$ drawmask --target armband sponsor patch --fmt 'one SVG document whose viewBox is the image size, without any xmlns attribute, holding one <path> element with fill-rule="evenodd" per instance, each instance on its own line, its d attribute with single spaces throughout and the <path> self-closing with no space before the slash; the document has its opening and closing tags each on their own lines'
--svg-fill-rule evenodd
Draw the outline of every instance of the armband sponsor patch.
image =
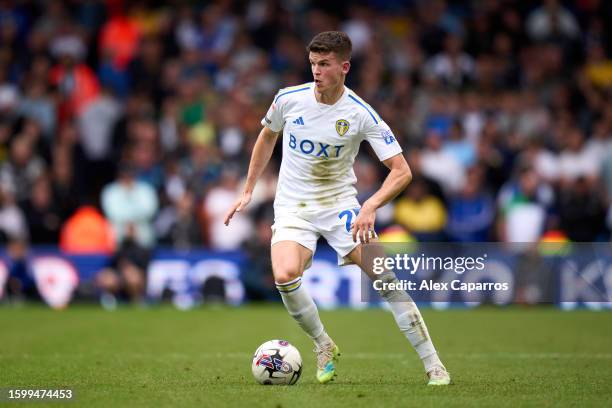
<svg viewBox="0 0 612 408">
<path fill-rule="evenodd" d="M 392 144 L 395 140 L 395 139 L 391 131 L 389 130 L 384 130 L 380 132 L 383 139 L 387 145 Z"/>
</svg>

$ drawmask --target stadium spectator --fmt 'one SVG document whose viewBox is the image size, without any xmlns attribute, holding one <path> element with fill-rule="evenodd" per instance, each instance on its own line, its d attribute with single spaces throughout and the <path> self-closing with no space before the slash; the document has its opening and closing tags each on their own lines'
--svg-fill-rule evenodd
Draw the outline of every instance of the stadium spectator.
<svg viewBox="0 0 612 408">
<path fill-rule="evenodd" d="M 379 172 L 378 167 L 369 160 L 356 160 L 354 168 L 355 174 L 357 178 L 356 189 L 357 187 L 358 193 L 357 198 L 360 203 L 364 202 L 366 198 L 371 196 L 377 189 L 377 184 L 379 176 L 378 173 Z"/>
<path fill-rule="evenodd" d="M 599 120 L 593 124 L 593 130 L 591 136 L 585 144 L 584 148 L 588 157 L 592 157 L 595 162 L 598 169 L 600 169 L 603 164 L 604 159 L 612 155 L 612 124 L 608 124 L 605 120 Z"/>
<path fill-rule="evenodd" d="M 44 135 L 47 140 L 52 140 L 56 129 L 56 107 L 53 100 L 48 93 L 48 85 L 44 78 L 34 78 L 25 86 L 24 97 L 21 102 L 19 108 L 20 114 L 25 118 L 36 120 L 39 124 Z"/>
<path fill-rule="evenodd" d="M 169 156 L 179 150 L 181 143 L 181 130 L 179 127 L 179 108 L 176 98 L 169 97 L 164 100 L 159 120 L 160 144 L 163 154 Z"/>
<path fill-rule="evenodd" d="M 23 211 L 16 203 L 14 193 L 11 186 L 0 182 L 0 242 L 5 243 L 15 241 L 27 242 L 29 237 L 28 230 L 27 221 Z"/>
<path fill-rule="evenodd" d="M 201 27 L 197 34 L 197 44 L 202 56 L 202 61 L 208 73 L 213 75 L 217 71 L 230 50 L 237 30 L 237 22 L 234 16 L 229 9 L 230 3 L 213 3 L 207 6 L 201 13 L 200 26 Z"/>
<path fill-rule="evenodd" d="M 169 245 L 173 248 L 180 251 L 187 251 L 200 248 L 203 244 L 202 233 L 202 228 L 195 212 L 195 208 L 196 204 L 194 194 L 189 191 L 183 191 L 182 195 L 174 200 L 160 211 L 155 221 L 155 228 L 159 243 Z"/>
<path fill-rule="evenodd" d="M 567 9 L 562 6 L 558 0 L 545 0 L 543 5 L 530 13 L 526 21 L 526 31 L 532 39 L 537 41 L 573 39 L 577 38 L 580 33 L 579 25 L 576 19 Z"/>
<path fill-rule="evenodd" d="M 592 189 L 592 184 L 589 183 L 585 177 L 579 177 L 574 180 L 566 187 L 562 189 L 559 199 L 559 211 L 560 225 L 563 230 L 571 241 L 583 242 L 604 241 L 605 233 L 604 228 L 607 209 L 600 193 Z"/>
<path fill-rule="evenodd" d="M 607 202 L 611 204 L 611 210 L 612 208 L 612 154 L 608 154 L 602 161 L 601 172 L 601 179 L 604 185 Z"/>
<path fill-rule="evenodd" d="M 588 79 L 595 87 L 604 89 L 612 85 L 612 59 L 608 56 L 606 56 L 605 49 L 601 43 L 595 42 L 588 47 L 587 54 L 587 60 L 585 64 L 585 74 Z"/>
<path fill-rule="evenodd" d="M 447 212 L 442 201 L 430 192 L 427 182 L 423 179 L 415 178 L 405 191 L 404 195 L 398 200 L 395 209 L 395 221 L 399 224 L 404 227 L 419 241 L 434 241 L 445 240 L 444 231 L 447 221 Z"/>
<path fill-rule="evenodd" d="M 452 33 L 460 35 L 464 32 L 463 21 L 450 11 L 447 7 L 446 1 L 442 0 L 435 0 L 428 3 L 417 3 L 417 8 L 419 25 L 421 29 L 420 36 L 420 46 L 425 50 L 427 54 L 433 54 L 441 49 L 445 37 L 447 33 Z"/>
<path fill-rule="evenodd" d="M 372 163 L 371 159 L 358 156 L 355 162 L 354 169 L 357 180 L 356 187 L 358 192 L 357 197 L 358 202 L 362 203 L 376 191 L 376 188 L 379 177 L 379 167 Z M 393 223 L 394 221 L 394 203 L 388 203 L 388 204 L 378 209 L 376 213 L 376 227 L 381 229 Z"/>
<path fill-rule="evenodd" d="M 7 120 L 0 120 L 0 163 L 3 163 L 7 159 L 8 155 L 8 147 L 7 145 L 9 140 L 12 135 L 12 124 Z"/>
<path fill-rule="evenodd" d="M 224 215 L 227 210 L 227 201 L 231 202 L 238 194 L 239 182 L 239 177 L 238 168 L 230 166 L 223 167 L 218 184 L 209 191 L 204 200 L 203 205 L 204 216 L 208 227 L 210 245 L 212 249 L 221 250 L 234 250 L 239 248 L 248 237 L 253 227 L 248 215 L 240 213 L 235 215 L 230 226 L 224 225 Z"/>
<path fill-rule="evenodd" d="M 103 59 L 108 58 L 114 69 L 121 73 L 126 71 L 128 65 L 137 51 L 139 39 L 141 34 L 137 23 L 128 15 L 133 10 L 129 10 L 125 14 L 123 10 L 113 10 L 114 12 L 101 28 L 99 35 L 99 47 L 100 53 Z"/>
<path fill-rule="evenodd" d="M 140 120 L 149 120 L 155 116 L 155 110 L 153 105 L 145 93 L 135 92 L 129 94 L 125 102 L 120 117 L 116 120 L 112 133 L 112 150 L 111 157 L 113 162 L 119 162 L 125 159 L 125 153 L 133 141 L 133 131 L 134 123 Z"/>
<path fill-rule="evenodd" d="M 82 146 L 87 160 L 94 166 L 104 166 L 108 168 L 107 162 L 111 157 L 112 132 L 115 124 L 119 118 L 121 111 L 121 106 L 106 88 L 102 87 L 100 93 L 83 109 L 82 113 L 78 119 L 78 129 Z"/>
<path fill-rule="evenodd" d="M 134 224 L 129 224 L 121 241 L 110 262 L 109 266 L 101 270 L 95 277 L 96 285 L 102 291 L 100 299 L 102 305 L 106 308 L 115 308 L 117 304 L 117 300 L 127 299 L 134 304 L 140 304 L 144 299 L 146 278 L 145 277 L 150 258 L 150 250 L 137 242 L 137 230 Z"/>
<path fill-rule="evenodd" d="M 13 122 L 17 119 L 19 111 L 19 102 L 21 97 L 19 88 L 16 85 L 11 79 L 10 69 L 9 66 L 2 64 L 0 67 L 0 113 L 4 119 Z"/>
<path fill-rule="evenodd" d="M 85 46 L 77 35 L 72 35 L 59 39 L 54 45 L 52 52 L 58 62 L 50 71 L 50 83 L 58 89 L 60 97 L 60 101 L 58 107 L 58 114 L 60 123 L 80 115 L 84 110 L 97 96 L 99 92 L 99 82 L 95 73 L 83 60 L 86 51 Z"/>
<path fill-rule="evenodd" d="M 258 183 L 253 191 L 251 201 L 254 209 L 267 202 L 274 201 L 278 178 L 278 165 L 275 163 L 270 163 L 268 167 L 264 171 Z M 246 181 L 246 174 L 240 182 L 240 189 Z"/>
<path fill-rule="evenodd" d="M 596 191 L 607 191 L 605 206 L 612 209 L 612 152 L 609 145 L 612 126 L 610 34 L 605 30 L 609 3 L 548 0 L 533 5 L 511 0 L 474 7 L 468 2 L 381 2 L 356 5 L 348 11 L 310 1 L 282 4 L 283 15 L 273 2 L 248 1 L 239 7 L 233 1 L 202 5 L 183 3 L 172 9 L 155 2 L 45 2 L 25 7 L 17 2 L 4 2 L 0 47 L 0 182 L 6 198 L 2 210 L 4 228 L 24 238 L 22 216 L 35 183 L 48 169 L 53 203 L 62 222 L 74 212 L 81 197 L 96 195 L 114 180 L 117 162 L 136 167 L 136 178 L 154 187 L 148 190 L 153 202 L 176 203 L 190 191 L 195 203 L 190 216 L 201 220 L 202 203 L 221 208 L 225 199 L 219 184 L 222 166 L 241 166 L 249 156 L 260 121 L 275 88 L 306 82 L 311 74 L 304 67 L 303 40 L 319 30 L 344 28 L 352 35 L 355 52 L 349 86 L 370 102 L 394 130 L 415 171 L 435 180 L 443 189 L 431 194 L 449 205 L 448 233 L 461 240 L 453 231 L 454 219 L 470 212 L 455 212 L 488 191 L 506 204 L 496 206 L 494 217 L 503 221 L 518 214 L 523 221 L 528 208 L 543 210 L 536 224 L 517 224 L 512 230 L 522 239 L 539 240 L 558 196 L 560 229 L 576 230 L 568 220 L 582 219 L 586 214 L 568 214 L 566 204 L 576 199 L 578 180 L 588 180 L 589 203 L 598 201 Z M 363 195 L 378 176 L 365 170 L 358 187 Z M 261 202 L 270 197 L 277 170 L 268 172 Z M 512 172 L 525 164 L 534 170 L 536 182 Z M 204 222 L 202 246 L 209 248 L 219 243 L 207 242 L 214 223 Z M 484 169 L 484 181 L 472 187 L 472 166 Z M 136 235 L 150 246 L 156 240 L 150 225 L 157 210 L 150 210 L 148 239 Z M 379 213 L 378 223 L 390 224 L 397 201 L 389 204 L 387 220 Z M 504 227 L 490 235 L 491 239 L 508 240 Z M 521 186 L 538 185 L 531 193 L 522 192 Z M 245 226 L 252 221 L 253 214 L 244 213 Z M 609 228 L 596 236 L 609 236 Z M 358 157 L 356 171 L 363 167 Z"/>
<path fill-rule="evenodd" d="M 58 199 L 63 198 L 60 204 L 65 207 L 66 215 L 76 207 L 79 197 L 87 196 L 95 193 L 99 193 L 99 188 L 106 183 L 97 185 L 94 178 L 89 169 L 88 163 L 83 149 L 81 145 L 77 127 L 74 122 L 65 122 L 58 130 L 51 152 L 53 181 L 56 189 Z"/>
<path fill-rule="evenodd" d="M 271 259 L 270 240 L 272 236 L 271 226 L 274 219 L 271 209 L 274 201 L 270 200 L 253 207 L 254 221 L 254 228 L 249 239 L 245 241 L 242 247 L 246 258 L 242 272 L 248 299 L 255 301 L 276 301 L 280 300 L 280 296 L 276 288 L 273 276 L 270 272 Z"/>
<path fill-rule="evenodd" d="M 473 167 L 468 170 L 465 186 L 461 192 L 450 197 L 448 205 L 448 222 L 446 231 L 450 240 L 462 242 L 484 242 L 488 241 L 491 235 L 495 214 L 495 204 L 493 198 L 484 190 L 484 170 L 480 167 Z"/>
<path fill-rule="evenodd" d="M 6 247 L 6 259 L 9 272 L 8 278 L 6 284 L 8 296 L 14 304 L 18 304 L 26 300 L 38 300 L 40 297 L 33 272 L 28 261 L 28 247 L 26 242 L 20 239 L 16 239 L 10 241 Z"/>
<path fill-rule="evenodd" d="M 542 182 L 533 168 L 528 165 L 521 165 L 516 176 L 501 189 L 498 198 L 498 206 L 500 210 L 500 222 L 498 228 L 498 233 L 501 239 L 506 242 L 536 242 L 547 228 L 548 217 L 554 203 L 554 192 L 548 184 Z"/>
<path fill-rule="evenodd" d="M 453 89 L 461 89 L 470 83 L 473 79 L 475 72 L 475 64 L 473 58 L 463 51 L 463 42 L 462 38 L 455 34 L 447 33 L 444 40 L 444 50 L 433 57 L 424 65 L 424 75 L 429 75 L 445 87 Z"/>
<path fill-rule="evenodd" d="M 52 185 L 47 177 L 41 176 L 33 183 L 29 198 L 22 205 L 23 211 L 27 221 L 30 239 L 30 244 L 45 244 L 50 245 L 58 243 L 59 239 L 60 228 L 63 221 L 60 207 L 53 197 Z"/>
<path fill-rule="evenodd" d="M 163 182 L 163 169 L 160 162 L 160 155 L 158 129 L 157 123 L 152 118 L 143 118 L 132 122 L 131 143 L 124 151 L 126 158 L 134 168 L 137 179 L 148 184 L 157 190 L 161 189 Z"/>
<path fill-rule="evenodd" d="M 157 111 L 159 110 L 164 100 L 164 96 L 163 82 L 159 80 L 162 76 L 163 66 L 163 45 L 159 38 L 153 36 L 143 37 L 137 51 L 137 55 L 130 63 L 127 70 L 129 78 L 130 91 L 143 92 L 149 94 Z"/>
<path fill-rule="evenodd" d="M 473 144 L 466 140 L 460 122 L 454 122 L 450 129 L 448 140 L 443 143 L 443 151 L 447 153 L 460 163 L 463 168 L 469 168 L 475 163 L 476 157 L 476 152 Z"/>
<path fill-rule="evenodd" d="M 557 155 L 549 149 L 544 146 L 543 142 L 540 138 L 534 137 L 527 141 L 525 147 L 518 160 L 528 163 L 532 166 L 539 177 L 548 183 L 553 184 L 559 179 L 559 170 L 558 155 Z"/>
<path fill-rule="evenodd" d="M 364 53 L 370 47 L 373 35 L 372 32 L 372 24 L 370 20 L 370 14 L 368 8 L 358 4 L 348 10 L 349 16 L 347 21 L 343 24 L 341 28 L 351 39 L 353 47 L 352 51 L 352 55 L 355 59 L 361 57 Z"/>
<path fill-rule="evenodd" d="M 180 173 L 189 189 L 195 193 L 198 198 L 201 198 L 219 178 L 221 164 L 213 149 L 201 143 L 191 143 L 190 146 L 188 156 L 183 159 L 180 164 Z"/>
<path fill-rule="evenodd" d="M 456 156 L 443 149 L 442 136 L 436 132 L 432 132 L 427 136 L 426 143 L 426 148 L 422 150 L 417 165 L 419 171 L 427 177 L 432 179 L 442 186 L 446 194 L 451 194 L 458 191 L 463 188 L 465 181 L 465 170 L 460 161 L 456 159 Z"/>
<path fill-rule="evenodd" d="M 115 247 L 115 242 L 112 227 L 96 207 L 88 203 L 86 203 L 76 209 L 73 215 L 64 223 L 60 235 L 59 246 L 62 251 L 71 254 L 113 254 Z"/>
<path fill-rule="evenodd" d="M 136 170 L 134 166 L 125 163 L 120 167 L 118 178 L 103 189 L 101 197 L 102 207 L 105 215 L 113 227 L 118 245 L 122 245 L 123 241 L 129 237 L 137 244 L 146 248 L 151 248 L 155 243 L 155 236 L 152 222 L 158 208 L 158 200 L 155 190 L 149 184 L 136 180 Z"/>
<path fill-rule="evenodd" d="M 569 185 L 579 178 L 584 178 L 591 186 L 595 183 L 598 173 L 600 160 L 598 152 L 585 148 L 583 132 L 576 128 L 571 128 L 566 131 L 565 136 L 565 147 L 561 152 L 559 158 L 559 170 L 561 181 L 564 185 Z"/>
<path fill-rule="evenodd" d="M 22 202 L 26 200 L 29 194 L 31 188 L 35 181 L 42 175 L 45 170 L 45 163 L 43 159 L 36 154 L 32 139 L 29 135 L 21 133 L 15 136 L 10 144 L 9 157 L 0 167 L 0 183 L 14 193 L 15 198 L 18 202 Z"/>
</svg>

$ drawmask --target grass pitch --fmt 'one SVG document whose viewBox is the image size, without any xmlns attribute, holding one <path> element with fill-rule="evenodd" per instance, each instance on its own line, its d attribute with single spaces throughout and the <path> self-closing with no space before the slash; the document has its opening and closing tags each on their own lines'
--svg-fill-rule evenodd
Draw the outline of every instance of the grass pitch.
<svg viewBox="0 0 612 408">
<path fill-rule="evenodd" d="M 106 407 L 113 406 L 150 407 L 156 406 L 203 407 L 318 407 L 541 406 L 608 406 L 612 397 L 612 312 L 564 311 L 546 308 L 526 309 L 424 310 L 423 314 L 439 351 L 453 378 L 454 385 L 437 388 L 427 387 L 421 364 L 405 338 L 397 330 L 391 314 L 382 310 L 349 311 L 343 310 L 322 312 L 322 317 L 330 334 L 343 351 L 336 382 L 324 386 L 317 384 L 314 376 L 316 368 L 312 345 L 281 306 L 251 306 L 239 308 L 206 308 L 185 312 L 167 308 L 136 309 L 124 308 L 110 313 L 94 307 L 77 306 L 61 312 L 31 306 L 24 308 L 0 308 L 0 388 L 73 388 L 77 397 L 68 406 Z M 255 383 L 250 374 L 251 355 L 260 343 L 273 338 L 286 338 L 300 349 L 305 365 L 302 377 L 295 386 L 262 386 Z M 63 405 L 54 401 L 50 406 Z"/>
</svg>

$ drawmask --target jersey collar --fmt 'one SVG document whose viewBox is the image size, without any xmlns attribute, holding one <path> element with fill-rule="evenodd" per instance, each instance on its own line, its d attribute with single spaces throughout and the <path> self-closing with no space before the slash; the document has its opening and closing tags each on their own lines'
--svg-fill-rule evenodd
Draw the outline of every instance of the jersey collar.
<svg viewBox="0 0 612 408">
<path fill-rule="evenodd" d="M 312 98 L 316 106 L 321 110 L 322 110 L 326 111 L 339 105 L 340 104 L 347 98 L 349 91 L 345 84 L 343 87 L 343 92 L 339 99 L 333 104 L 331 105 L 326 104 L 318 102 L 315 95 L 315 91 L 316 87 L 314 82 L 312 82 Z"/>
</svg>

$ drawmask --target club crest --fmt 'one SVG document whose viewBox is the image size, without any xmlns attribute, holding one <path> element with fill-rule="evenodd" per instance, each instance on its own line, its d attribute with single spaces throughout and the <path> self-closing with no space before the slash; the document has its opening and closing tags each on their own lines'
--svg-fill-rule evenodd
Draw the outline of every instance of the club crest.
<svg viewBox="0 0 612 408">
<path fill-rule="evenodd" d="M 341 136 L 342 136 L 348 132 L 350 125 L 348 121 L 344 119 L 340 119 L 336 121 L 336 125 L 335 126 L 337 133 Z"/>
</svg>

